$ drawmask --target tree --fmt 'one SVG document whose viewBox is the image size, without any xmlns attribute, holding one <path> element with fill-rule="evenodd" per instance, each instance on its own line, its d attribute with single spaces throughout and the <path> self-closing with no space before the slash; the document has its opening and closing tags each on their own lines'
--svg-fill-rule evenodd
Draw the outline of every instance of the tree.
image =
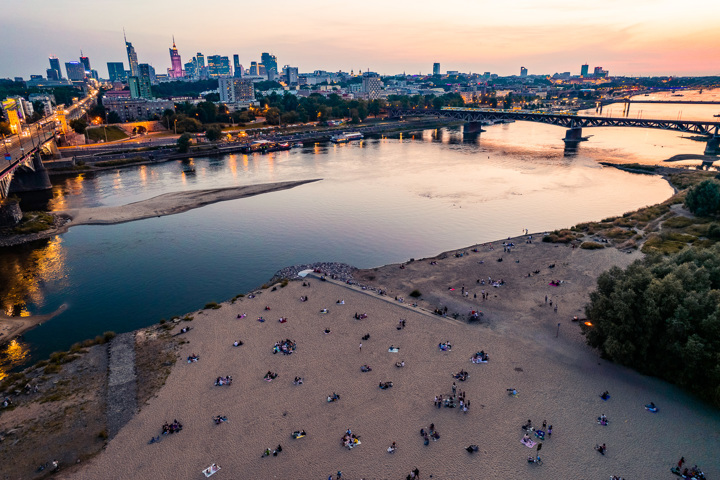
<svg viewBox="0 0 720 480">
<path fill-rule="evenodd" d="M 75 119 L 70 121 L 69 125 L 76 133 L 80 134 L 84 134 L 87 127 L 87 123 L 82 119 Z"/>
<path fill-rule="evenodd" d="M 111 111 L 107 116 L 107 123 L 110 124 L 121 123 L 121 119 L 118 113 L 113 111 Z"/>
<path fill-rule="evenodd" d="M 720 208 L 720 185 L 714 180 L 708 179 L 691 188 L 686 195 L 685 201 L 685 205 L 690 211 L 699 216 L 707 216 L 717 213 Z"/>
<path fill-rule="evenodd" d="M 189 134 L 185 133 L 178 138 L 177 144 L 178 152 L 181 153 L 186 153 L 189 151 L 190 145 L 190 140 L 191 138 Z"/>
<path fill-rule="evenodd" d="M 9 135 L 12 133 L 9 122 L 1 121 L 0 122 L 0 134 L 5 135 Z"/>
<path fill-rule="evenodd" d="M 279 125 L 280 121 L 280 111 L 277 107 L 269 108 L 265 114 L 265 119 L 268 125 Z"/>
<path fill-rule="evenodd" d="M 48 113 L 46 112 L 45 111 L 45 103 L 41 101 L 35 101 L 33 102 L 32 103 L 34 112 L 39 113 L 41 117 L 46 115 Z"/>
<path fill-rule="evenodd" d="M 202 124 L 196 119 L 187 117 L 183 116 L 178 116 L 177 121 L 175 125 L 178 133 L 191 132 L 201 132 L 203 129 Z"/>
<path fill-rule="evenodd" d="M 206 137 L 209 141 L 216 141 L 220 139 L 222 135 L 222 131 L 217 127 L 211 127 L 207 129 L 205 133 Z"/>
</svg>

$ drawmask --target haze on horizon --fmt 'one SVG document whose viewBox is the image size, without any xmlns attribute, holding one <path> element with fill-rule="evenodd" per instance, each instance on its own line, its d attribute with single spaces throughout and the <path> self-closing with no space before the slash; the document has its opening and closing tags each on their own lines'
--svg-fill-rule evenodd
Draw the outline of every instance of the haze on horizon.
<svg viewBox="0 0 720 480">
<path fill-rule="evenodd" d="M 174 36 L 184 63 L 199 51 L 206 55 L 239 55 L 241 64 L 246 67 L 264 51 L 277 55 L 279 65 L 299 66 L 301 72 L 317 70 L 368 70 L 383 74 L 410 73 L 430 73 L 433 62 L 441 62 L 441 71 L 489 72 L 505 75 L 518 74 L 522 65 L 533 75 L 568 71 L 578 75 L 582 63 L 604 67 L 613 75 L 720 75 L 720 2 L 713 0 L 605 0 L 591 4 L 564 0 L 517 0 L 505 3 L 485 0 L 457 0 L 448 4 L 402 0 L 388 1 L 368 0 L 356 4 L 325 0 L 277 0 L 269 4 L 216 0 L 205 3 L 187 0 L 126 0 L 115 2 L 99 0 L 26 0 L 3 4 L 5 46 L 0 53 L 0 78 L 43 74 L 48 67 L 48 55 L 55 54 L 62 63 L 78 59 L 81 49 L 101 76 L 107 78 L 106 61 L 122 61 L 128 69 L 122 27 L 137 50 L 139 62 L 152 64 L 160 74 L 170 65 L 168 50 Z"/>
</svg>

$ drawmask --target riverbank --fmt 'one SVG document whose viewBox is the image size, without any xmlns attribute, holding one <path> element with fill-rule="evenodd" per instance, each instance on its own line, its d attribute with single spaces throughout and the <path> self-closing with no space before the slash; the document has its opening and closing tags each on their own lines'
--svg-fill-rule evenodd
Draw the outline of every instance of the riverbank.
<svg viewBox="0 0 720 480">
<path fill-rule="evenodd" d="M 403 478 L 415 467 L 427 478 L 471 478 L 480 468 L 490 477 L 533 475 L 532 469 L 541 468 L 548 478 L 598 478 L 615 474 L 628 478 L 663 478 L 681 455 L 704 468 L 708 479 L 719 474 L 714 459 L 720 440 L 707 432 L 718 431 L 720 424 L 716 411 L 665 383 L 599 359 L 586 345 L 572 316 L 579 316 L 599 273 L 614 265 L 623 267 L 642 254 L 610 248 L 591 250 L 539 241 L 543 233 L 535 233 L 531 244 L 528 237 L 517 237 L 447 252 L 434 257 L 354 272 L 354 285 L 316 275 L 254 292 L 192 314 L 193 321 L 169 325 L 170 333 L 181 334 L 181 327 L 194 327 L 182 335 L 179 358 L 162 388 L 92 461 L 61 473 L 58 478 L 126 478 L 143 474 L 158 478 L 193 478 L 213 462 L 221 467 L 220 475 L 271 479 L 276 472 L 294 470 L 299 478 L 322 478 L 341 469 L 344 478 Z M 537 453 L 520 443 L 528 418 L 538 428 L 546 421 L 553 429 L 543 442 L 543 466 L 528 464 L 526 457 Z M 452 383 L 470 404 L 466 414 L 459 408 L 437 408 L 432 401 L 436 394 L 459 401 Z M 184 431 L 162 437 L 158 444 L 146 445 L 148 439 L 160 435 L 162 424 L 178 419 Z M 290 338 L 298 347 L 291 355 L 273 354 L 273 342 Z M 347 429 L 360 436 L 361 444 L 350 451 L 341 445 L 341 437 Z M 432 424 L 441 437 L 425 446 L 419 432 Z M 490 355 L 488 364 L 471 364 L 470 357 L 481 349 Z M 474 310 L 484 312 L 479 322 L 468 323 L 460 318 Z M 232 376 L 232 386 L 213 386 L 218 376 Z M 647 413 L 642 406 L 652 400 L 660 407 L 660 414 Z M 466 370 L 470 375 L 465 383 L 451 377 L 451 373 Z M 262 451 L 282 445 L 282 452 L 262 459 Z M 604 413 L 611 420 L 608 426 L 597 425 L 595 418 Z M 292 440 L 292 431 L 306 430 L 306 438 Z M 268 370 L 279 374 L 271 383 L 262 379 Z M 600 442 L 608 445 L 604 456 L 592 448 Z M 216 426 L 211 418 L 224 415 L 229 421 Z M 448 307 L 445 317 L 430 313 L 440 307 Z M 608 389 L 612 398 L 605 403 L 598 395 Z M 325 400 L 333 391 L 341 397 L 336 403 Z M 474 455 L 464 449 L 471 443 L 480 447 Z M 378 389 L 379 382 L 393 382 L 392 389 Z M 186 363 L 186 356 L 199 355 L 199 362 Z M 517 389 L 518 397 L 507 396 L 506 388 Z M 386 449 L 395 441 L 398 449 L 391 455 Z M 437 345 L 446 342 L 453 346 L 444 352 Z M 292 384 L 297 376 L 304 378 L 302 386 Z M 706 426 L 702 429 L 686 428 L 694 423 Z M 361 372 L 361 365 L 370 365 L 371 372 Z M 399 353 L 388 352 L 390 346 L 398 347 Z"/>
<path fill-rule="evenodd" d="M 21 317 L 10 316 L 0 313 L 0 347 L 15 338 L 23 334 L 27 331 L 49 320 L 58 315 L 67 309 L 67 305 L 63 304 L 53 312 L 48 314 L 36 315 Z"/>
<path fill-rule="evenodd" d="M 298 181 L 280 182 L 232 187 L 167 193 L 145 200 L 125 205 L 113 207 L 92 207 L 53 212 L 57 220 L 56 227 L 45 231 L 28 235 L 20 234 L 14 234 L 9 229 L 0 240 L 0 248 L 14 246 L 50 238 L 63 233 L 73 226 L 82 225 L 107 225 L 123 223 L 148 218 L 177 214 L 218 202 L 232 200 L 294 188 L 312 182 L 320 181 L 322 179 L 311 179 Z"/>
</svg>

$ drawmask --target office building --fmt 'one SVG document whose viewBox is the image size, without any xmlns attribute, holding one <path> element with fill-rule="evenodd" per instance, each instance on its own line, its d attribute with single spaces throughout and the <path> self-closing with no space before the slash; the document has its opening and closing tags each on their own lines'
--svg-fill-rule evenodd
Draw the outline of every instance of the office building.
<svg viewBox="0 0 720 480">
<path fill-rule="evenodd" d="M 109 79 L 111 82 L 122 81 L 126 81 L 126 76 L 123 63 L 121 62 L 108 62 L 107 64 Z"/>
<path fill-rule="evenodd" d="M 252 76 L 256 76 L 259 74 L 258 71 L 258 63 L 255 61 L 251 61 L 249 72 L 250 75 Z"/>
<path fill-rule="evenodd" d="M 274 69 L 277 74 L 278 69 L 277 68 L 277 60 L 276 56 L 268 53 L 261 53 L 261 62 L 264 66 L 267 72 Z"/>
<path fill-rule="evenodd" d="M 299 77 L 298 68 L 296 67 L 285 66 L 283 69 L 284 75 L 284 80 L 287 85 L 297 85 L 299 81 Z"/>
<path fill-rule="evenodd" d="M 150 65 L 146 64 L 139 64 L 137 67 L 138 75 L 129 77 L 129 82 L 131 98 L 135 99 L 137 98 L 152 99 L 150 73 Z"/>
<path fill-rule="evenodd" d="M 173 46 L 169 49 L 171 64 L 171 66 L 168 70 L 168 76 L 174 79 L 182 78 L 183 74 L 182 69 L 182 64 L 181 57 L 178 51 L 173 36 Z"/>
<path fill-rule="evenodd" d="M 60 63 L 58 58 L 54 56 L 50 56 L 49 59 L 50 65 L 50 69 L 55 70 L 57 78 L 51 78 L 54 80 L 59 80 L 63 78 L 61 71 Z M 51 79 L 49 74 L 47 79 Z"/>
<path fill-rule="evenodd" d="M 9 124 L 10 129 L 13 134 L 19 133 L 22 128 L 21 124 L 22 112 L 21 106 L 17 104 L 15 100 L 11 98 L 7 98 L 1 102 L 3 112 L 5 119 Z"/>
<path fill-rule="evenodd" d="M 138 64 L 137 55 L 135 50 L 132 44 L 125 39 L 126 47 L 130 70 L 130 76 L 134 77 L 138 76 Z"/>
<path fill-rule="evenodd" d="M 54 111 L 53 103 L 54 99 L 54 95 L 46 94 L 39 94 L 35 93 L 29 95 L 29 102 L 34 103 L 39 101 L 42 105 L 42 111 L 38 111 L 45 116 L 52 114 Z"/>
<path fill-rule="evenodd" d="M 84 65 L 79 62 L 75 61 L 67 62 L 66 61 L 65 66 L 68 79 L 72 81 L 80 81 L 84 80 L 85 76 L 85 72 Z"/>
<path fill-rule="evenodd" d="M 243 73 L 243 68 L 239 60 L 239 55 L 234 53 L 233 58 L 233 71 L 234 77 L 238 78 L 242 77 Z"/>
<path fill-rule="evenodd" d="M 433 66 L 433 75 L 440 75 L 441 70 L 439 69 L 441 68 L 440 63 L 434 63 Z"/>
<path fill-rule="evenodd" d="M 82 63 L 86 72 L 90 72 L 92 70 L 90 64 L 89 58 L 88 57 L 83 55 L 81 50 L 81 55 L 79 58 L 81 65 Z"/>
<path fill-rule="evenodd" d="M 60 80 L 59 73 L 58 71 L 52 68 L 50 68 L 46 70 L 46 75 L 47 79 L 52 81 L 56 81 Z"/>
<path fill-rule="evenodd" d="M 184 64 L 184 76 L 187 78 L 192 79 L 196 79 L 197 77 L 196 60 L 194 57 L 191 61 Z"/>
<path fill-rule="evenodd" d="M 255 101 L 255 95 L 253 81 L 250 79 L 224 77 L 219 79 L 219 93 L 221 102 L 229 105 L 246 104 L 248 105 Z"/>
<path fill-rule="evenodd" d="M 196 58 L 197 68 L 198 70 L 205 67 L 205 56 L 201 53 L 199 51 L 196 55 L 195 60 Z"/>
<path fill-rule="evenodd" d="M 368 99 L 371 100 L 380 98 L 380 94 L 382 90 L 383 85 L 382 81 L 380 77 L 377 73 L 371 72 L 364 72 L 362 79 L 362 92 L 366 94 Z"/>
<path fill-rule="evenodd" d="M 587 64 L 583 64 L 581 67 L 581 71 L 580 75 L 583 77 L 587 77 L 589 72 L 589 65 Z"/>
<path fill-rule="evenodd" d="M 603 68 L 599 66 L 594 68 L 594 73 L 593 75 L 598 78 L 607 78 L 608 74 L 608 70 L 603 70 Z"/>
<path fill-rule="evenodd" d="M 523 66 L 520 70 L 520 76 L 523 77 L 527 77 L 528 72 L 527 68 Z"/>
<path fill-rule="evenodd" d="M 103 105 L 106 109 L 108 114 L 112 112 L 117 114 L 122 122 L 128 122 L 142 120 L 151 120 L 156 118 L 160 118 L 165 110 L 174 110 L 174 102 L 169 100 L 150 100 L 143 98 L 130 98 L 118 96 L 113 97 L 103 96 Z"/>
<path fill-rule="evenodd" d="M 210 78 L 218 78 L 231 76 L 231 70 L 229 57 L 217 55 L 208 56 L 208 74 Z"/>
</svg>

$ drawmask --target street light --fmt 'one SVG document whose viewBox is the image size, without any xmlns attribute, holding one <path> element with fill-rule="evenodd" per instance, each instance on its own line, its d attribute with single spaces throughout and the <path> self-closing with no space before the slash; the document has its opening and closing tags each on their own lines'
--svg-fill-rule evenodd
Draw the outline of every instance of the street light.
<svg viewBox="0 0 720 480">
<path fill-rule="evenodd" d="M 174 134 L 177 134 L 176 126 L 177 122 L 177 117 L 174 121 Z"/>
</svg>

